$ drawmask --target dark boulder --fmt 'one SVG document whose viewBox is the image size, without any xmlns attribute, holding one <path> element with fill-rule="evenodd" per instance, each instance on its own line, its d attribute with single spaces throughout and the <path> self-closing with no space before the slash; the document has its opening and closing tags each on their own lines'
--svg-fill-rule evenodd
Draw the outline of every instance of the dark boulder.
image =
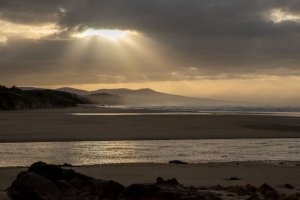
<svg viewBox="0 0 300 200">
<path fill-rule="evenodd" d="M 158 186 L 150 184 L 133 184 L 129 186 L 125 188 L 125 189 L 120 195 L 120 199 L 133 200 L 137 200 L 141 199 L 146 200 L 151 200 L 153 196 L 157 193 L 161 191 L 161 188 Z"/>
<path fill-rule="evenodd" d="M 249 195 L 253 193 L 252 191 L 245 186 L 242 186 L 239 185 L 235 186 L 230 186 L 225 188 L 226 191 L 229 192 L 238 194 L 240 196 Z"/>
<path fill-rule="evenodd" d="M 74 177 L 74 173 L 73 175 L 71 171 L 70 173 L 71 175 L 69 176 L 73 176 L 74 178 L 73 179 L 69 181 L 72 186 L 79 190 L 80 190 L 87 186 L 87 185 L 89 181 L 89 180 L 93 179 L 93 178 L 80 173 L 76 173 Z"/>
<path fill-rule="evenodd" d="M 183 185 L 178 182 L 176 178 L 166 180 L 165 182 L 164 179 L 160 177 L 158 177 L 157 180 L 156 185 L 159 185 L 163 187 L 167 187 L 178 188 L 183 188 Z"/>
<path fill-rule="evenodd" d="M 256 187 L 250 184 L 246 184 L 245 187 L 249 189 L 252 193 L 256 193 L 257 189 Z"/>
<path fill-rule="evenodd" d="M 59 180 L 57 186 L 61 199 L 74 199 L 78 198 L 78 190 L 74 188 L 71 184 L 64 180 L 60 180 L 60 182 Z"/>
<path fill-rule="evenodd" d="M 179 198 L 184 196 L 184 194 L 182 192 L 174 190 L 163 190 L 165 191 L 161 191 L 155 194 L 152 198 L 152 200 L 174 200 L 179 199 Z"/>
<path fill-rule="evenodd" d="M 257 194 L 254 194 L 249 197 L 244 200 L 261 200 L 258 196 Z"/>
<path fill-rule="evenodd" d="M 67 169 L 63 170 L 63 179 L 69 182 L 75 178 L 76 178 L 77 173 L 72 169 Z"/>
<path fill-rule="evenodd" d="M 195 192 L 191 193 L 188 191 L 176 189 L 167 189 L 158 193 L 153 196 L 152 200 L 222 200 L 218 194 L 210 192 L 196 193 Z"/>
<path fill-rule="evenodd" d="M 222 191 L 226 189 L 224 187 L 220 185 L 215 185 L 217 186 L 213 186 L 208 189 L 219 191 Z"/>
<path fill-rule="evenodd" d="M 232 177 L 228 180 L 242 180 L 236 177 Z"/>
<path fill-rule="evenodd" d="M 111 180 L 101 185 L 101 190 L 102 194 L 97 196 L 99 197 L 99 199 L 109 198 L 109 199 L 113 200 L 117 200 L 120 194 L 125 188 L 126 187 L 117 182 Z"/>
<path fill-rule="evenodd" d="M 265 183 L 259 187 L 257 191 L 259 193 L 264 194 L 268 191 L 277 191 L 275 189 L 268 185 L 268 184 Z"/>
<path fill-rule="evenodd" d="M 58 183 L 58 181 L 63 179 L 63 169 L 60 167 L 56 165 L 43 163 L 44 162 L 36 162 L 29 167 L 28 171 L 42 176 L 46 178 L 56 184 Z"/>
<path fill-rule="evenodd" d="M 170 163 L 168 164 L 189 164 L 189 163 L 178 160 L 173 160 L 168 162 Z"/>
<path fill-rule="evenodd" d="M 300 195 L 297 195 L 297 193 L 295 194 L 290 194 L 288 195 L 284 198 L 282 199 L 287 200 L 299 200 L 300 199 Z"/>
<path fill-rule="evenodd" d="M 294 189 L 294 186 L 293 186 L 289 184 L 285 184 L 285 187 L 289 189 Z"/>
<path fill-rule="evenodd" d="M 85 187 L 80 191 L 80 196 L 87 198 L 88 197 L 92 196 L 96 198 L 101 199 L 110 198 L 108 199 L 114 200 L 118 199 L 118 198 L 120 194 L 125 188 L 126 187 L 117 182 L 113 181 L 107 181 L 99 179 L 90 179 L 87 183 Z"/>
<path fill-rule="evenodd" d="M 73 165 L 66 163 L 65 163 L 61 166 L 64 167 L 73 167 Z"/>
<path fill-rule="evenodd" d="M 268 190 L 264 195 L 265 199 L 278 199 L 279 195 L 276 191 L 270 191 Z"/>
<path fill-rule="evenodd" d="M 199 196 L 197 198 L 197 200 L 222 200 L 218 194 L 211 192 L 206 192 L 199 194 Z"/>
<path fill-rule="evenodd" d="M 31 172 L 22 172 L 22 175 L 18 176 L 18 177 L 12 184 L 7 193 L 8 196 L 13 200 L 59 200 L 59 193 L 57 188 L 55 184 L 49 180 L 42 176 Z"/>
</svg>

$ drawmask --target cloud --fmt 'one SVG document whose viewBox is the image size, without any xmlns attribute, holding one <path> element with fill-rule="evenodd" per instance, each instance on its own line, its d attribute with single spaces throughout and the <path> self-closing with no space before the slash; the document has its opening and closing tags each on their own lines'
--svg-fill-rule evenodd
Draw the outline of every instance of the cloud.
<svg viewBox="0 0 300 200">
<path fill-rule="evenodd" d="M 1 21 L 7 23 L 36 28 L 32 33 L 20 30 L 16 37 L 11 37 L 12 26 L 0 33 L 0 70 L 6 73 L 1 73 L 1 80 L 8 82 L 9 78 L 16 77 L 15 82 L 40 84 L 44 81 L 50 84 L 61 81 L 65 84 L 107 83 L 157 81 L 236 79 L 250 79 L 265 78 L 275 76 L 299 76 L 300 48 L 300 0 L 228 0 L 224 1 L 216 0 L 175 0 L 171 1 L 125 0 L 121 1 L 77 0 L 73 1 L 67 0 L 42 1 L 36 0 L 2 0 L 0 4 Z M 111 29 L 135 31 L 141 35 L 132 35 L 125 40 L 113 43 L 104 39 L 93 37 L 89 39 L 76 38 L 72 36 L 89 29 Z M 50 23 L 54 28 L 46 34 L 38 31 L 39 27 L 45 27 Z M 53 81 L 47 78 L 51 73 L 54 77 L 56 73 L 58 78 Z M 30 38 L 33 34 L 39 37 Z M 34 81 L 27 77 L 35 77 Z"/>
</svg>

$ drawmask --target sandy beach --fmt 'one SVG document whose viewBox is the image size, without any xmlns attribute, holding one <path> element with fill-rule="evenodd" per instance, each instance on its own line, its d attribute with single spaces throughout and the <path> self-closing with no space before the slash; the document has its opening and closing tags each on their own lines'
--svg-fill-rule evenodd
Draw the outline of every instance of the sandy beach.
<svg viewBox="0 0 300 200">
<path fill-rule="evenodd" d="M 249 183 L 250 184 L 258 187 L 264 183 L 266 183 L 276 189 L 279 194 L 289 194 L 299 192 L 300 186 L 299 180 L 300 178 L 300 167 L 294 166 L 265 164 L 252 162 L 243 162 L 238 165 L 235 163 L 217 163 L 197 164 L 185 165 L 163 164 L 146 163 L 142 164 L 112 164 L 92 166 L 88 166 L 74 167 L 73 169 L 84 174 L 97 178 L 108 180 L 113 180 L 119 182 L 124 185 L 128 186 L 133 183 L 155 183 L 157 177 L 161 176 L 165 179 L 175 178 L 185 186 L 204 187 L 208 187 L 217 185 L 226 186 L 245 185 Z M 0 184 L 0 188 L 1 192 L 0 197 L 1 200 L 7 200 L 9 199 L 4 191 L 15 180 L 16 176 L 20 171 L 27 170 L 27 168 L 0 168 L 0 175 L 1 179 Z M 244 198 L 239 196 L 233 197 L 227 197 L 228 192 L 218 191 L 223 199 L 242 199 Z M 283 186 L 287 183 L 293 185 L 295 189 L 288 189 Z M 236 177 L 242 180 L 227 180 L 232 177 Z"/>
<path fill-rule="evenodd" d="M 232 114 L 224 113 L 195 115 L 191 114 L 166 113 L 159 111 L 131 110 L 107 108 L 99 108 L 79 106 L 75 108 L 13 111 L 0 111 L 0 142 L 23 142 L 46 141 L 81 141 L 104 140 L 145 140 L 150 139 L 154 140 L 177 139 L 230 138 L 296 138 L 300 136 L 300 118 L 295 117 L 241 114 Z M 299 192 L 300 166 L 275 165 L 252 162 L 243 162 L 238 164 L 234 163 L 214 163 L 182 165 L 157 164 L 153 163 L 115 164 L 107 164 L 92 166 L 82 166 L 72 168 L 78 172 L 97 178 L 117 181 L 127 186 L 133 183 L 155 183 L 156 178 L 160 176 L 166 179 L 175 178 L 185 186 L 208 187 L 217 185 L 230 186 L 251 184 L 258 187 L 264 183 L 271 185 L 280 193 L 289 194 Z M 15 179 L 17 174 L 21 171 L 27 170 L 27 168 L 13 167 L 15 168 L 0 168 L 0 200 L 9 200 L 4 191 Z M 241 197 L 228 197 L 225 191 L 216 191 L 225 199 L 244 199 Z M 296 189 L 288 189 L 283 186 L 287 183 L 293 185 Z M 92 113 L 95 115 L 73 115 L 73 113 Z M 242 180 L 227 180 L 232 177 L 237 177 Z"/>
<path fill-rule="evenodd" d="M 0 111 L 0 142 L 59 141 L 72 141 L 115 140 L 154 140 L 177 139 L 182 139 L 247 138 L 287 138 L 300 136 L 300 118 L 294 117 L 261 115 L 233 114 L 223 113 L 199 115 L 192 114 L 165 114 L 161 115 L 162 111 L 130 110 L 122 109 L 86 107 L 80 106 L 80 107 L 61 109 L 50 109 L 11 111 Z M 72 113 L 85 113 L 102 114 L 107 113 L 108 115 L 72 115 Z M 122 115 L 109 115 L 109 114 L 123 113 Z M 137 115 L 124 115 L 124 113 L 129 113 Z M 143 113 L 152 113 L 152 115 L 143 115 Z"/>
</svg>

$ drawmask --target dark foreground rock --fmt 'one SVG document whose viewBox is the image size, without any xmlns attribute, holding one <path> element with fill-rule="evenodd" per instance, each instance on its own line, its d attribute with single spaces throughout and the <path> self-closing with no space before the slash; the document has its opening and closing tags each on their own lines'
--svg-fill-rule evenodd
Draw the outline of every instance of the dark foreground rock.
<svg viewBox="0 0 300 200">
<path fill-rule="evenodd" d="M 189 163 L 178 160 L 173 160 L 168 162 L 170 163 L 168 164 L 189 164 Z"/>
<path fill-rule="evenodd" d="M 22 172 L 18 177 L 18 179 L 13 182 L 7 193 L 7 194 L 11 199 L 16 200 L 58 200 L 59 198 L 59 193 L 57 188 L 55 184 L 49 180 L 45 178 L 44 177 L 31 172 Z"/>
<path fill-rule="evenodd" d="M 75 200 L 96 199 L 96 200 L 103 199 L 107 199 L 114 200 L 118 199 L 120 194 L 125 188 L 122 184 L 114 181 L 97 179 L 78 173 L 71 169 L 64 169 L 57 165 L 49 165 L 42 162 L 38 162 L 31 165 L 27 171 L 22 172 L 17 175 L 17 179 L 13 182 L 7 193 L 10 198 L 14 200 Z"/>
<path fill-rule="evenodd" d="M 179 183 L 176 178 L 164 180 L 161 176 L 156 179 L 156 183 L 150 184 L 133 184 L 125 188 L 122 184 L 111 180 L 96 179 L 77 172 L 72 169 L 65 169 L 57 165 L 50 165 L 42 162 L 38 162 L 31 165 L 27 171 L 20 172 L 15 180 L 7 191 L 7 195 L 13 200 L 221 200 L 221 196 L 225 198 L 231 197 L 248 200 L 272 199 L 287 200 L 300 200 L 300 193 L 291 194 L 287 195 L 279 193 L 273 188 L 265 183 L 258 188 L 249 184 L 224 187 L 220 185 L 207 188 L 190 186 L 186 187 Z M 223 193 L 219 192 L 216 191 L 223 191 Z"/>
<path fill-rule="evenodd" d="M 264 194 L 268 191 L 275 191 L 276 193 L 276 190 L 267 184 L 265 183 L 259 187 L 257 191 L 259 193 Z"/>
</svg>

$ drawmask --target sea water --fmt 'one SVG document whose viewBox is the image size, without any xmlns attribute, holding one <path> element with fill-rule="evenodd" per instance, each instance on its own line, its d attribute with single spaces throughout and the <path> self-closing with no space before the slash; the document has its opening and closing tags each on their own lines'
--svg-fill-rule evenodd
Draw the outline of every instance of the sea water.
<svg viewBox="0 0 300 200">
<path fill-rule="evenodd" d="M 28 166 L 34 162 L 39 161 L 43 161 L 48 163 L 59 164 L 67 163 L 75 165 L 87 165 L 117 163 L 167 163 L 171 160 L 179 160 L 191 163 L 246 161 L 252 161 L 272 163 L 286 163 L 291 164 L 300 163 L 300 139 L 202 139 L 200 140 L 154 140 L 132 141 L 89 141 L 67 142 L 39 142 L 17 143 L 0 143 L 0 167 L 17 166 Z"/>
</svg>

